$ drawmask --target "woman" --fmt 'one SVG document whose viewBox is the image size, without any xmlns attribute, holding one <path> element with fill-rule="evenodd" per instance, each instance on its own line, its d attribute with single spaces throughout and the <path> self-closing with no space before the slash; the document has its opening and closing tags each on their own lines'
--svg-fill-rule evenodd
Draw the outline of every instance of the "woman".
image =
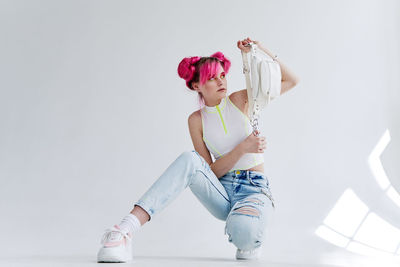
<svg viewBox="0 0 400 267">
<path fill-rule="evenodd" d="M 98 262 L 124 262 L 132 260 L 132 236 L 143 225 L 175 199 L 188 186 L 194 194 L 210 213 L 218 219 L 226 221 L 225 232 L 228 236 L 228 241 L 237 246 L 236 259 L 258 259 L 261 244 L 265 237 L 266 224 L 272 215 L 274 204 L 268 180 L 264 173 L 263 154 L 266 147 L 265 137 L 251 132 L 252 128 L 247 113 L 248 105 L 246 89 L 227 95 L 227 83 L 226 76 L 229 71 L 231 63 L 220 51 L 208 57 L 197 57 L 183 58 L 178 67 L 178 75 L 186 81 L 187 88 L 197 92 L 204 106 L 190 115 L 188 119 L 189 132 L 195 149 L 183 152 L 164 172 L 135 204 L 133 209 L 120 223 L 106 230 L 101 241 L 102 245 L 97 255 Z M 298 78 L 276 59 L 280 63 L 282 74 L 282 85 L 281 94 L 289 90 L 297 84 Z M 252 41 L 271 56 L 273 55 L 258 42 L 248 38 L 237 42 L 238 48 L 245 52 L 249 52 L 250 48 L 244 46 Z M 213 163 L 210 152 L 216 160 Z"/>
</svg>

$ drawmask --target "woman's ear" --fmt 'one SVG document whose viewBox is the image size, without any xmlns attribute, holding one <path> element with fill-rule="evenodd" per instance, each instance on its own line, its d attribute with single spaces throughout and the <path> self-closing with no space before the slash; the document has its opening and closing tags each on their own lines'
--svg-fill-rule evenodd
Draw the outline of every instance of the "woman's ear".
<svg viewBox="0 0 400 267">
<path fill-rule="evenodd" d="M 199 90 L 198 83 L 192 83 L 192 88 L 198 92 L 199 92 Z"/>
</svg>

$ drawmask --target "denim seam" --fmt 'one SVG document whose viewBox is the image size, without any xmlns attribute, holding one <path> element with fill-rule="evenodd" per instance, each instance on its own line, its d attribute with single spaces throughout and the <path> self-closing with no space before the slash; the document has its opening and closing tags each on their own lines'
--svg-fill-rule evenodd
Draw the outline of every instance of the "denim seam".
<svg viewBox="0 0 400 267">
<path fill-rule="evenodd" d="M 190 182 L 192 180 L 192 176 L 198 171 L 199 171 L 205 175 L 205 176 L 208 180 L 219 193 L 230 203 L 230 200 L 225 197 L 222 193 L 213 183 L 209 178 L 207 174 L 201 170 L 195 170 L 190 178 Z M 202 164 L 202 166 L 204 166 L 207 171 L 212 171 L 211 168 L 207 168 L 207 167 L 203 165 L 203 160 L 205 159 L 202 159 L 201 154 L 200 156 L 196 150 L 191 150 L 195 152 L 199 158 Z M 205 162 L 204 164 L 209 164 Z"/>
<path fill-rule="evenodd" d="M 225 197 L 222 193 L 213 183 L 209 178 L 206 173 L 205 173 L 201 170 L 195 170 L 198 171 L 204 174 L 205 176 L 212 185 L 230 204 L 230 200 Z"/>
</svg>

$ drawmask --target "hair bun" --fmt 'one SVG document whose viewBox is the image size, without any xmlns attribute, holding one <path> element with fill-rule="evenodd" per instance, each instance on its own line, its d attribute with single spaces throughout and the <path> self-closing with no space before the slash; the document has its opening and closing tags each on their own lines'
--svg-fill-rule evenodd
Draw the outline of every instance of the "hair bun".
<svg viewBox="0 0 400 267">
<path fill-rule="evenodd" d="M 220 60 L 223 65 L 224 69 L 226 73 L 228 72 L 231 65 L 231 61 L 227 58 L 226 58 L 222 52 L 219 51 L 211 55 L 211 57 L 214 57 Z"/>
<path fill-rule="evenodd" d="M 196 57 L 187 57 L 185 58 L 179 63 L 178 68 L 178 73 L 179 77 L 180 77 L 186 81 L 190 81 L 192 78 L 194 74 L 195 68 L 194 64 L 202 58 L 198 56 L 194 56 Z"/>
</svg>

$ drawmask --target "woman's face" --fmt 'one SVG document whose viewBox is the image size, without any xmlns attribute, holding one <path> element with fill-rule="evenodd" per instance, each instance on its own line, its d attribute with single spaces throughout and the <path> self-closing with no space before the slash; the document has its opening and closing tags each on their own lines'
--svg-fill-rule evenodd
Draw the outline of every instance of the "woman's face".
<svg viewBox="0 0 400 267">
<path fill-rule="evenodd" d="M 215 76 L 206 81 L 206 83 L 202 85 L 201 86 L 199 82 L 197 83 L 193 83 L 193 88 L 197 91 L 201 93 L 202 93 L 204 99 L 207 106 L 214 106 L 219 103 L 221 99 L 225 97 L 227 92 L 227 81 L 225 76 L 225 72 L 221 64 L 218 65 L 220 66 Z"/>
</svg>

